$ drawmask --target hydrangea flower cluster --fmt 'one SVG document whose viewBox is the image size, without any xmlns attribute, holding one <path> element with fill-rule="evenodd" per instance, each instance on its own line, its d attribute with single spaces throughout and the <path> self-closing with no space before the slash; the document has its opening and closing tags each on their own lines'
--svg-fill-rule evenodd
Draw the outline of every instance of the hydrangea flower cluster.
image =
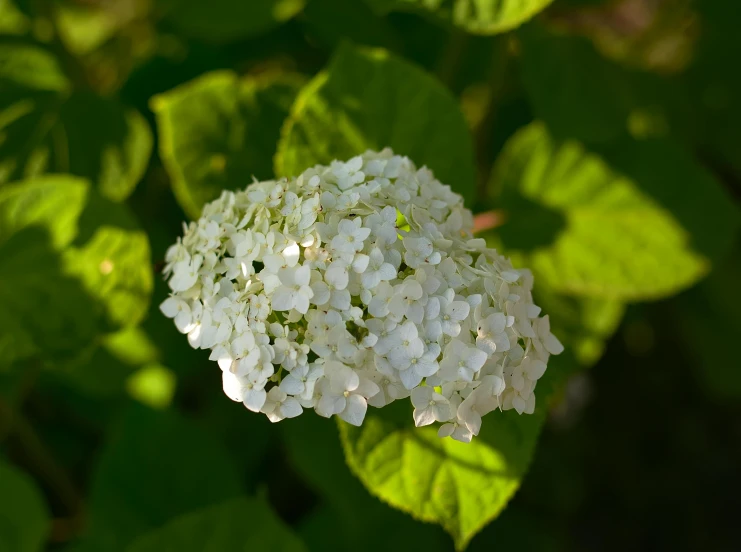
<svg viewBox="0 0 741 552">
<path fill-rule="evenodd" d="M 336 415 L 351 424 L 361 425 L 369 405 L 381 408 L 395 400 L 411 398 L 417 427 L 441 422 L 438 433 L 467 443 L 480 431 L 483 415 L 498 408 L 533 413 L 536 382 L 544 374 L 549 356 L 564 349 L 550 331 L 549 320 L 531 300 L 532 276 L 528 270 L 515 270 L 509 261 L 472 235 L 473 221 L 460 196 L 434 178 L 433 172 L 387 149 L 308 169 L 296 178 L 257 182 L 238 192 L 227 191 L 204 207 L 201 219 L 186 226 L 183 237 L 167 251 L 165 271 L 172 294 L 160 307 L 195 348 L 208 349 L 222 371 L 224 393 L 253 411 L 265 413 L 272 422 L 300 415 L 307 408 L 326 418 Z"/>
</svg>

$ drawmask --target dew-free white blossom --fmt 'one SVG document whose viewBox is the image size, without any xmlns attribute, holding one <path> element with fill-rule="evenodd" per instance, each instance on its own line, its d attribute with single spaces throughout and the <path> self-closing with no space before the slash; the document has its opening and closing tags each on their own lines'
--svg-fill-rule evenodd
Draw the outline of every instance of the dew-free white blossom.
<svg viewBox="0 0 741 552">
<path fill-rule="evenodd" d="M 308 408 L 325 417 L 337 416 L 353 425 L 361 425 L 369 407 L 381 408 L 397 400 L 409 399 L 414 407 L 413 418 L 417 427 L 440 423 L 438 435 L 468 442 L 481 431 L 482 418 L 491 411 L 513 409 L 521 414 L 534 412 L 536 384 L 545 372 L 549 356 L 564 350 L 532 299 L 533 278 L 528 270 L 514 268 L 509 261 L 472 234 L 472 216 L 459 195 L 435 179 L 431 171 L 387 149 L 308 169 L 296 178 L 255 182 L 242 191 L 224 191 L 219 199 L 205 205 L 201 219 L 186 225 L 183 237 L 167 251 L 165 271 L 172 294 L 160 307 L 194 348 L 211 349 L 210 357 L 221 369 L 225 395 L 275 422 L 297 416 Z"/>
</svg>

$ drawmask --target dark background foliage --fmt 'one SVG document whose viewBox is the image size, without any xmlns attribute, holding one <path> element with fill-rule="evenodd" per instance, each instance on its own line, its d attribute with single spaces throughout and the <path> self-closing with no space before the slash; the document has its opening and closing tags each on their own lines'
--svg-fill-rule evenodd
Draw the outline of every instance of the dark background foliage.
<svg viewBox="0 0 741 552">
<path fill-rule="evenodd" d="M 357 434 L 311 413 L 274 425 L 222 396 L 219 371 L 157 311 L 168 290 L 159 272 L 164 253 L 190 218 L 223 188 L 242 188 L 255 178 L 292 174 L 306 165 L 389 145 L 432 168 L 466 198 L 486 239 L 536 274 L 536 297 L 568 351 L 552 363 L 549 390 L 539 387 L 539 414 L 547 414 L 534 455 L 516 459 L 513 499 L 505 492 L 475 524 L 482 529 L 453 536 L 470 550 L 740 550 L 737 517 L 741 507 L 741 364 L 735 351 L 741 332 L 741 111 L 740 8 L 736 0 L 445 0 L 426 2 L 407 0 L 0 0 L 0 551 L 197 550 L 453 550 L 454 543 L 439 526 L 416 521 L 373 495 L 395 504 L 393 491 L 379 491 L 357 452 Z M 479 473 L 476 485 L 499 487 Z M 509 436 L 493 433 L 494 449 Z"/>
</svg>

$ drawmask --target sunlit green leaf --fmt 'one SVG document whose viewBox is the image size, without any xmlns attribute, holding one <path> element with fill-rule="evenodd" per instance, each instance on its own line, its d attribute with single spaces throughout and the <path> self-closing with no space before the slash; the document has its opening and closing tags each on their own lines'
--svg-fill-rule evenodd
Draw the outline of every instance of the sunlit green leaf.
<svg viewBox="0 0 741 552">
<path fill-rule="evenodd" d="M 93 476 L 89 507 L 91 528 L 89 538 L 102 550 L 112 551 L 125 549 L 132 540 L 174 518 L 195 509 L 216 504 L 239 495 L 241 490 L 240 478 L 225 450 L 207 434 L 185 420 L 168 411 L 153 411 L 141 406 L 132 405 L 125 413 L 102 453 Z"/>
<path fill-rule="evenodd" d="M 131 397 L 153 408 L 164 408 L 170 405 L 175 391 L 176 379 L 172 371 L 159 364 L 150 364 L 142 367 L 129 377 L 126 383 L 127 389 Z"/>
<path fill-rule="evenodd" d="M 45 549 L 45 542 L 50 526 L 49 512 L 42 496 L 36 485 L 30 477 L 21 471 L 0 459 L 0 550 L 11 552 L 37 552 Z"/>
<path fill-rule="evenodd" d="M 13 338 L 0 340 L 3 348 L 15 349 L 18 357 L 28 356 L 31 352 L 42 351 L 50 355 L 63 352 L 71 354 L 98 333 L 137 324 L 146 312 L 152 287 L 149 246 L 147 236 L 137 229 L 123 206 L 102 201 L 85 180 L 68 176 L 45 176 L 29 181 L 9 184 L 0 188 L 0 278 L 0 324 Z M 123 226 L 114 225 L 120 221 L 127 221 Z"/>
<path fill-rule="evenodd" d="M 0 0 L 0 33 L 5 34 L 23 34 L 29 29 L 30 25 L 28 20 L 21 11 L 17 8 L 12 0 Z"/>
<path fill-rule="evenodd" d="M 222 190 L 243 188 L 252 182 L 252 178 L 269 179 L 273 177 L 272 162 L 281 127 L 301 83 L 300 77 L 293 75 L 280 75 L 258 78 L 241 78 L 229 70 L 210 73 L 153 99 L 152 107 L 157 116 L 161 155 L 169 172 L 178 201 L 190 217 L 198 217 L 204 203 L 219 196 Z"/>
<path fill-rule="evenodd" d="M 712 259 L 726 250 L 734 230 L 739 224 L 738 212 L 712 177 L 689 159 L 683 151 L 665 142 L 627 142 L 591 151 L 578 142 L 553 140 L 543 124 L 535 123 L 513 136 L 494 168 L 493 183 L 501 192 L 501 203 L 508 212 L 509 222 L 499 230 L 505 248 L 527 252 L 527 264 L 556 291 L 587 296 L 628 300 L 657 298 L 673 293 L 694 283 L 706 273 Z"/>
<path fill-rule="evenodd" d="M 334 159 L 347 159 L 368 149 L 379 150 L 390 146 L 397 154 L 408 155 L 416 164 L 429 166 L 441 182 L 449 185 L 471 203 L 475 193 L 475 172 L 472 140 L 465 120 L 455 99 L 439 82 L 416 66 L 382 50 L 362 49 L 345 44 L 339 48 L 325 72 L 321 73 L 301 91 L 286 123 L 276 157 L 276 173 L 285 176 L 296 175 L 318 163 L 327 164 Z"/>
<path fill-rule="evenodd" d="M 44 50 L 32 46 L 0 45 L 0 153 L 0 183 L 33 177 L 47 172 L 70 173 L 87 178 L 96 184 L 101 194 L 115 201 L 120 201 L 128 197 L 144 173 L 150 157 L 153 141 L 148 124 L 136 110 L 125 107 L 113 99 L 103 98 L 91 93 L 70 92 L 71 85 L 61 70 L 56 59 Z"/>
<path fill-rule="evenodd" d="M 381 13 L 398 10 L 405 11 L 410 10 L 423 12 L 428 11 L 445 20 L 472 33 L 481 34 L 493 34 L 511 30 L 531 18 L 550 4 L 554 0 L 398 0 L 365 0 L 372 6 Z"/>
<path fill-rule="evenodd" d="M 206 2 L 199 0 L 158 0 L 167 10 L 167 19 L 177 28 L 188 36 L 208 42 L 221 43 L 245 38 L 263 33 L 292 18 L 303 9 L 306 0 L 271 0 L 249 1 L 213 0 Z"/>
<path fill-rule="evenodd" d="M 379 411 L 370 411 L 359 429 L 341 422 L 340 431 L 348 464 L 370 492 L 391 505 L 421 520 L 440 524 L 453 537 L 457 549 L 462 550 L 477 532 L 500 513 L 517 489 L 528 468 L 545 415 L 545 395 L 540 395 L 535 415 L 519 415 L 513 411 L 502 412 L 496 411 L 486 417 L 480 434 L 469 444 L 438 438 L 435 427 L 415 428 L 411 420 L 411 411 L 402 413 L 405 422 L 389 414 L 389 410 L 400 410 L 396 403 Z"/>
</svg>

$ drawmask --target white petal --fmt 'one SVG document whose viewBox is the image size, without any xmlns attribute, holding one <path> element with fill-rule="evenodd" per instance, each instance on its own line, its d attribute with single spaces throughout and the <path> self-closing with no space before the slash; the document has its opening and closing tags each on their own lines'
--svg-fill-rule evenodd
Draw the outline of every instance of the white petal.
<svg viewBox="0 0 741 552">
<path fill-rule="evenodd" d="M 180 306 L 183 302 L 182 300 L 175 297 L 168 297 L 159 307 L 160 311 L 168 318 L 174 318 L 181 310 Z"/>
<path fill-rule="evenodd" d="M 419 408 L 415 408 L 413 415 L 416 427 L 420 427 L 432 424 L 435 420 L 432 410 L 429 406 L 426 408 L 421 409 Z"/>
<path fill-rule="evenodd" d="M 297 395 L 303 392 L 305 388 L 304 382 L 297 378 L 291 375 L 289 375 L 282 380 L 280 384 L 280 388 L 286 393 L 290 395 Z"/>
<path fill-rule="evenodd" d="M 340 418 L 351 424 L 351 425 L 358 426 L 362 425 L 367 409 L 367 403 L 365 399 L 359 395 L 351 394 L 347 399 L 346 407 L 343 411 L 339 413 Z"/>
<path fill-rule="evenodd" d="M 411 402 L 415 408 L 419 408 L 428 405 L 431 399 L 434 390 L 430 387 L 424 386 L 426 387 L 418 387 L 412 390 L 411 395 Z"/>
<path fill-rule="evenodd" d="M 441 438 L 447 437 L 452 435 L 455 429 L 455 428 L 454 424 L 450 423 L 448 423 L 441 426 L 438 431 L 438 436 Z"/>
<path fill-rule="evenodd" d="M 271 302 L 273 310 L 278 311 L 287 311 L 293 308 L 294 296 L 294 292 L 290 288 L 282 286 L 275 291 Z"/>
<path fill-rule="evenodd" d="M 454 301 L 448 306 L 446 310 L 446 314 L 452 319 L 457 321 L 461 321 L 465 319 L 468 315 L 470 311 L 470 306 L 467 302 L 463 301 Z"/>
<path fill-rule="evenodd" d="M 244 389 L 239 378 L 230 372 L 222 372 L 223 389 L 225 394 L 231 399 L 236 402 L 241 402 L 243 399 L 243 393 Z"/>
<path fill-rule="evenodd" d="M 369 260 L 370 260 L 368 256 L 364 254 L 356 254 L 351 266 L 356 273 L 361 273 L 365 272 L 369 264 Z"/>
<path fill-rule="evenodd" d="M 544 346 L 549 353 L 556 355 L 561 354 L 564 350 L 564 346 L 560 342 L 553 334 L 549 333 L 542 341 Z"/>
<path fill-rule="evenodd" d="M 243 398 L 244 405 L 250 410 L 254 412 L 259 412 L 262 407 L 265 403 L 266 399 L 266 393 L 264 389 L 253 389 L 255 388 L 245 391 Z"/>
<path fill-rule="evenodd" d="M 518 394 L 512 398 L 512 404 L 516 411 L 520 414 L 524 412 L 527 406 L 526 401 L 521 398 Z"/>
<path fill-rule="evenodd" d="M 283 403 L 280 408 L 280 413 L 286 418 L 293 418 L 301 414 L 303 410 L 301 406 L 297 400 L 292 397 L 288 397 Z"/>
<path fill-rule="evenodd" d="M 418 372 L 412 368 L 401 371 L 399 373 L 400 378 L 403 384 L 406 389 L 412 389 L 416 387 L 420 384 L 422 380 L 422 376 Z"/>
</svg>

